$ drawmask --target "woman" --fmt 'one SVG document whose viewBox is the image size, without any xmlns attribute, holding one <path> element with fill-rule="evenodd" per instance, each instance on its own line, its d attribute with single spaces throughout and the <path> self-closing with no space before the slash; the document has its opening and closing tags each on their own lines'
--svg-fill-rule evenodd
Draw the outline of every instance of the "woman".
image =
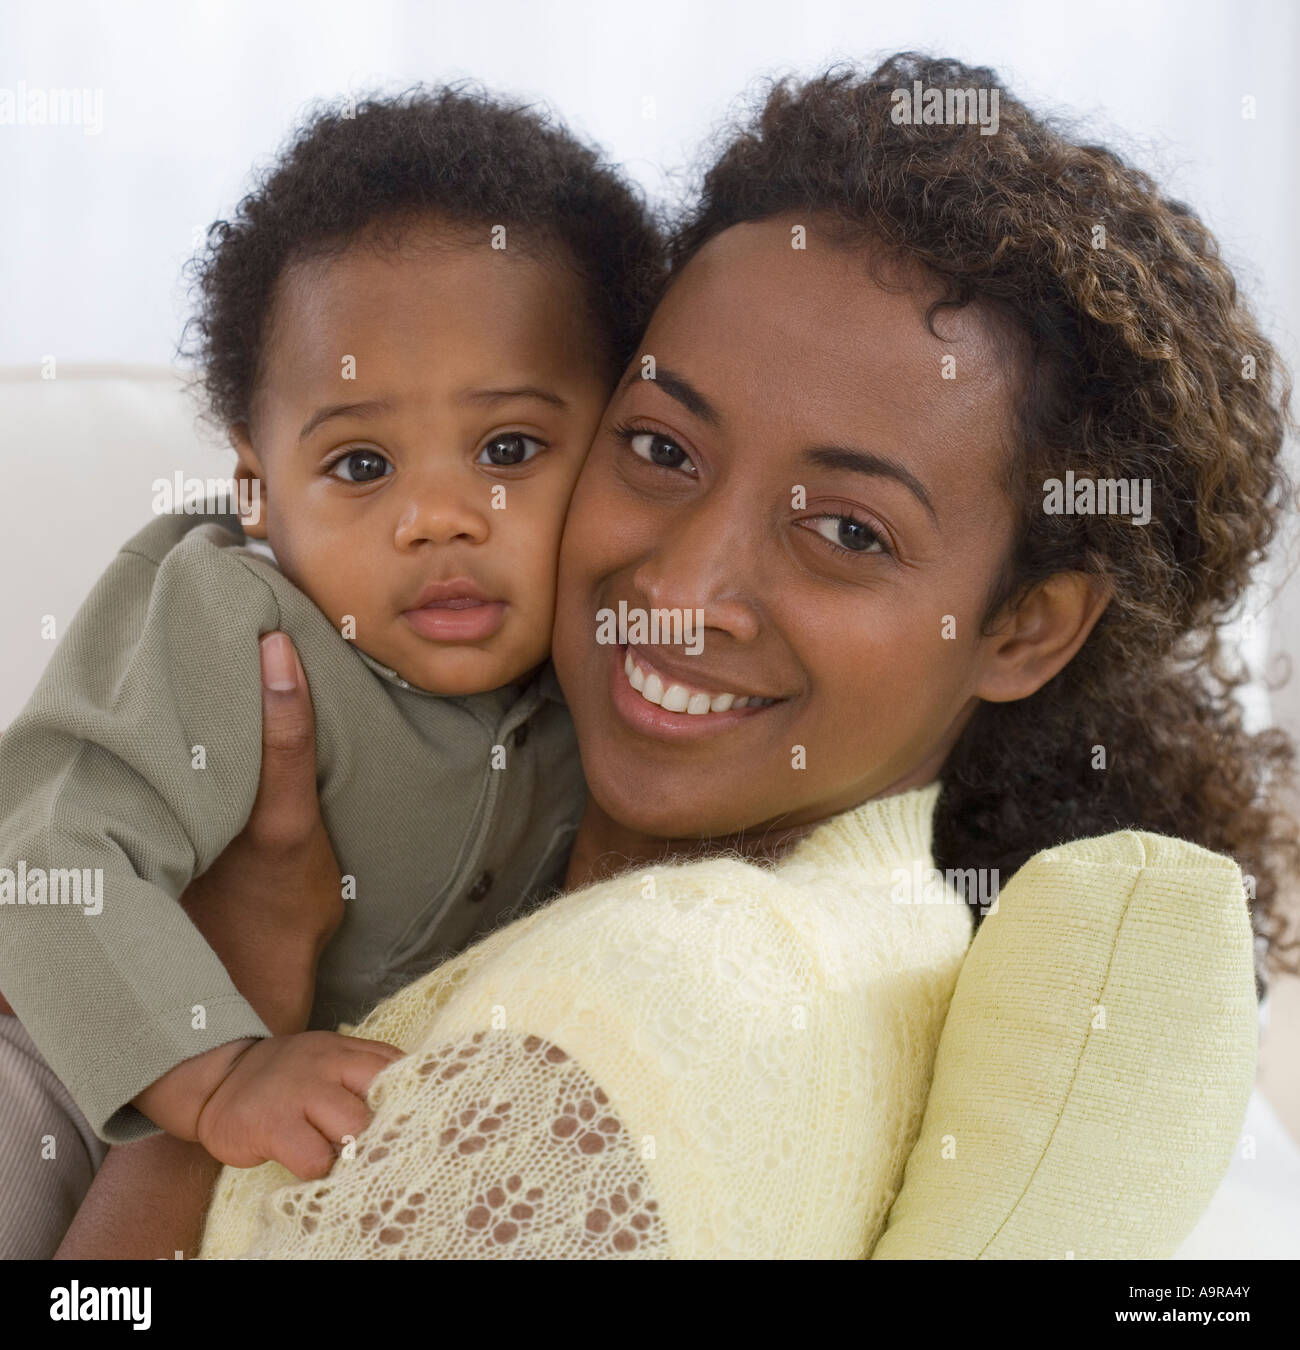
<svg viewBox="0 0 1300 1350">
<path fill-rule="evenodd" d="M 569 868 L 570 888 L 631 868 L 513 925 L 392 999 L 360 1028 L 412 1051 L 374 1089 L 375 1122 L 325 1184 L 280 1189 L 262 1169 L 224 1184 L 210 1250 L 272 1254 L 478 1254 L 865 1254 L 878 1233 L 918 1118 L 934 1044 L 964 939 L 965 909 L 936 906 L 932 924 L 882 898 L 882 865 L 906 858 L 1009 875 L 1037 849 L 1131 825 L 1181 836 L 1234 856 L 1256 880 L 1255 924 L 1273 937 L 1279 863 L 1296 859 L 1293 824 L 1260 804 L 1294 753 L 1282 734 L 1247 735 L 1230 695 L 1244 675 L 1225 666 L 1215 627 L 1235 606 L 1288 498 L 1279 458 L 1286 413 L 1282 376 L 1199 220 L 1105 150 L 1072 145 L 1002 93 L 999 130 L 899 122 L 896 90 L 991 88 L 992 72 L 902 55 L 865 77 L 847 71 L 780 87 L 723 151 L 676 243 L 674 274 L 633 367 L 612 400 L 573 499 L 561 563 L 554 662 L 575 720 L 591 797 Z M 664 937 L 668 960 L 627 977 L 629 995 L 674 980 L 680 1064 L 654 1082 L 619 1065 L 645 1049 L 616 987 L 593 1006 L 582 991 L 602 961 L 633 969 L 610 944 L 619 911 L 641 896 L 642 951 Z M 140 1215 L 139 1167 L 160 1183 L 191 1174 L 191 1194 L 163 1202 L 159 1238 L 190 1238 L 205 1185 L 184 1145 L 153 1141 L 124 1151 L 68 1237 L 67 1254 L 94 1254 L 119 1189 L 118 1232 Z M 796 934 L 755 996 L 701 919 L 723 888 L 751 934 L 775 915 Z M 600 610 L 703 610 L 705 656 L 594 641 Z M 748 1115 L 789 1147 L 775 1150 L 765 1188 L 725 1192 L 730 1141 L 707 1147 L 709 1111 L 732 1124 Z M 813 960 L 804 1015 L 814 1032 L 831 1010 L 857 1021 L 804 1060 L 762 1018 L 798 987 Z M 739 1077 L 744 1098 L 711 1096 L 692 1045 L 712 1041 L 758 1056 Z M 323 925 L 273 908 L 287 962 L 309 970 Z M 493 1172 L 494 1132 L 522 1140 L 531 1128 L 536 1146 L 522 1153 L 548 1180 Z M 282 962 L 230 953 L 211 937 L 256 1004 Z M 673 1220 L 691 1183 L 715 1197 L 719 1222 Z M 561 1166 L 544 1149 L 577 1138 L 615 1167 Z M 1130 486 L 1132 511 L 1063 489 L 1082 480 Z M 708 715 L 664 710 L 701 695 L 759 701 Z M 661 1149 L 678 1125 L 696 1150 L 683 1178 Z M 895 961 L 873 967 L 858 941 L 866 914 Z M 269 849 L 292 893 L 306 894 L 307 864 Z M 542 996 L 549 959 L 580 973 L 548 1004 Z M 816 1098 L 811 1130 L 780 1130 L 802 1095 Z M 288 1030 L 310 994 L 297 987 L 276 1014 Z M 533 1113 L 525 1125 L 507 1118 L 517 1098 Z M 587 1036 L 584 1015 L 612 1014 Z"/>
</svg>

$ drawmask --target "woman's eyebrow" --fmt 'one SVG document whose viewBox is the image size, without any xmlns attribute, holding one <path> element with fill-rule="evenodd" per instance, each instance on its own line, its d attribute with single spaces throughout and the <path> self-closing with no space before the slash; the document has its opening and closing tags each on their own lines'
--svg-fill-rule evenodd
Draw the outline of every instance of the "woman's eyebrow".
<svg viewBox="0 0 1300 1350">
<path fill-rule="evenodd" d="M 906 486 L 927 510 L 935 524 L 938 525 L 938 518 L 928 493 L 920 481 L 907 469 L 893 460 L 865 450 L 839 446 L 818 446 L 805 451 L 805 458 L 819 467 L 831 470 L 847 470 L 874 476 L 884 476 L 892 478 Z"/>
<path fill-rule="evenodd" d="M 639 366 L 630 373 L 623 386 L 624 390 L 640 379 L 656 384 L 699 419 L 713 426 L 718 426 L 722 419 L 715 406 L 683 376 L 661 366 L 657 367 L 654 377 L 644 376 Z"/>
</svg>

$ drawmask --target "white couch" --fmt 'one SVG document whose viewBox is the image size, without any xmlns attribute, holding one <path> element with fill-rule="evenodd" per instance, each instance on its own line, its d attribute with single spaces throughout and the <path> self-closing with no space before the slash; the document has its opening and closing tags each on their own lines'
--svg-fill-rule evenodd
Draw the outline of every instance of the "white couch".
<svg viewBox="0 0 1300 1350">
<path fill-rule="evenodd" d="M 187 476 L 228 477 L 234 465 L 233 450 L 198 424 L 198 406 L 188 395 L 178 374 L 165 367 L 56 366 L 53 379 L 44 379 L 36 369 L 0 369 L 0 427 L 5 523 L 0 535 L 0 574 L 8 582 L 0 590 L 0 631 L 4 636 L 4 658 L 0 666 L 0 729 L 7 725 L 27 700 L 56 643 L 43 635 L 49 615 L 59 637 L 91 586 L 124 541 L 151 520 L 152 483 L 180 471 Z"/>
<path fill-rule="evenodd" d="M 0 629 L 6 640 L 0 671 L 0 729 L 7 725 L 29 696 L 55 644 L 41 633 L 49 615 L 59 637 L 89 588 L 124 540 L 149 521 L 157 479 L 229 477 L 235 459 L 224 439 L 199 421 L 199 410 L 178 373 L 166 367 L 56 366 L 53 379 L 32 368 L 0 371 L 0 423 L 4 437 L 5 528 L 1 533 Z M 1243 1131 L 1243 1144 L 1209 1210 L 1178 1254 L 1194 1258 L 1300 1258 L 1300 1150 L 1259 1091 L 1253 1095 Z"/>
</svg>

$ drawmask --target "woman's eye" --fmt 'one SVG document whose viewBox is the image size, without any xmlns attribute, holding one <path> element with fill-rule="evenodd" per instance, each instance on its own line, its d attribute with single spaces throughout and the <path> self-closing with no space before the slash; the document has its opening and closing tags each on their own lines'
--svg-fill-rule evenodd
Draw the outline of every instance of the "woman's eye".
<svg viewBox="0 0 1300 1350">
<path fill-rule="evenodd" d="M 372 481 L 388 475 L 392 470 L 392 465 L 383 455 L 373 450 L 364 449 L 351 452 L 337 460 L 330 467 L 329 472 L 345 481 L 357 483 Z"/>
<path fill-rule="evenodd" d="M 520 464 L 533 458 L 543 447 L 537 440 L 519 433 L 511 433 L 495 437 L 484 446 L 477 459 L 477 463 L 499 466 L 508 466 Z"/>
<path fill-rule="evenodd" d="M 864 521 L 850 515 L 828 515 L 809 521 L 816 533 L 844 550 L 854 552 L 888 552 L 879 533 Z"/>
<path fill-rule="evenodd" d="M 651 463 L 672 469 L 684 468 L 693 475 L 697 471 L 686 452 L 672 440 L 662 435 L 648 432 L 641 432 L 628 436 L 628 443 L 634 453 Z"/>
</svg>

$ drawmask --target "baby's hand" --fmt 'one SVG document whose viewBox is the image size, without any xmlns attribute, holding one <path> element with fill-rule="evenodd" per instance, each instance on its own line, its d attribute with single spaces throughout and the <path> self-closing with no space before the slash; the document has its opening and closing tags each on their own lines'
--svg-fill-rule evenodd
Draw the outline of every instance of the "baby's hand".
<svg viewBox="0 0 1300 1350">
<path fill-rule="evenodd" d="M 358 1137 L 372 1118 L 364 1099 L 368 1086 L 381 1070 L 404 1054 L 389 1044 L 322 1031 L 311 1031 L 256 1041 L 240 1054 L 200 1111 L 196 1125 L 197 1139 L 215 1159 L 236 1167 L 252 1167 L 270 1159 L 279 1162 L 304 1181 L 324 1177 L 333 1165 L 338 1146 L 345 1136 Z"/>
</svg>

